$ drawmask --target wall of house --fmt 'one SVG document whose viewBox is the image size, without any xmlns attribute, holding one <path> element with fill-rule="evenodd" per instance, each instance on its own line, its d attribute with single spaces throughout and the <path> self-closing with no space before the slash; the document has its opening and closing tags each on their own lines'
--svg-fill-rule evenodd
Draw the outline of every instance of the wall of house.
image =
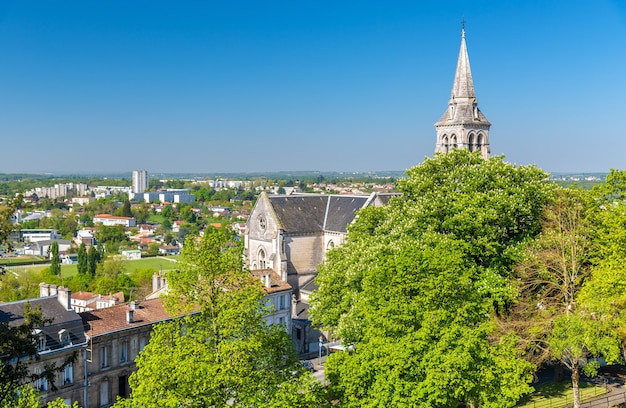
<svg viewBox="0 0 626 408">
<path fill-rule="evenodd" d="M 93 338 L 91 347 L 92 353 L 91 362 L 88 363 L 89 380 L 90 384 L 88 396 L 89 407 L 105 407 L 114 403 L 118 395 L 122 397 L 127 397 L 131 391 L 128 382 L 128 376 L 137 369 L 134 361 L 137 355 L 149 341 L 151 330 L 151 324 L 114 333 L 100 335 Z M 126 344 L 125 360 L 121 360 L 123 345 Z M 104 359 L 103 349 L 106 349 L 106 358 Z"/>
</svg>

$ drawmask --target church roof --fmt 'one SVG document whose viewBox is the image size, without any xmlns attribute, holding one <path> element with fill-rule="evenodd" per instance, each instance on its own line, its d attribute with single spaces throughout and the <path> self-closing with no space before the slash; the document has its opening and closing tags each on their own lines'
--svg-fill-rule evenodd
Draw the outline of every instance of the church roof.
<svg viewBox="0 0 626 408">
<path fill-rule="evenodd" d="M 469 59 L 465 39 L 465 32 L 463 29 L 462 34 L 461 45 L 457 63 L 453 87 L 452 86 L 451 98 L 475 98 L 475 94 Z"/>
<path fill-rule="evenodd" d="M 346 232 L 348 226 L 354 219 L 356 211 L 368 205 L 370 201 L 370 196 L 311 194 L 298 194 L 287 196 L 283 195 L 277 196 L 267 196 L 281 229 L 288 233 L 310 233 L 322 231 Z"/>
<path fill-rule="evenodd" d="M 463 28 L 460 49 L 449 103 L 449 107 L 434 126 L 462 124 L 480 124 L 489 126 L 490 124 L 483 113 L 478 109 L 469 59 L 465 38 L 465 32 Z M 453 109 L 452 113 L 449 109 Z"/>
</svg>

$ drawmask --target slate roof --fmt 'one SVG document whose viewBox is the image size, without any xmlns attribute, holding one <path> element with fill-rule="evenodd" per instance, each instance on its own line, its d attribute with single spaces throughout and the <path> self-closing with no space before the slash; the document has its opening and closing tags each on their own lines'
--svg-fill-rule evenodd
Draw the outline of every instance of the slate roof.
<svg viewBox="0 0 626 408">
<path fill-rule="evenodd" d="M 40 329 L 46 337 L 46 346 L 44 352 L 58 350 L 69 345 L 60 344 L 59 331 L 65 329 L 69 334 L 70 345 L 74 345 L 85 343 L 86 339 L 81 318 L 77 313 L 62 306 L 57 299 L 57 296 L 39 298 L 0 304 L 0 322 L 8 322 L 9 326 L 16 326 L 21 324 L 25 321 L 23 315 L 25 303 L 29 303 L 34 310 L 40 305 L 44 318 L 52 318 L 53 322 Z"/>
<path fill-rule="evenodd" d="M 300 287 L 300 292 L 306 292 L 311 293 L 319 288 L 319 285 L 316 284 L 315 279 L 314 277 Z"/>
<path fill-rule="evenodd" d="M 270 204 L 278 219 L 279 227 L 289 233 L 311 233 L 324 231 L 346 232 L 346 226 L 353 221 L 356 211 L 362 208 L 368 204 L 370 197 L 365 195 L 361 196 L 327 195 L 315 194 L 296 194 L 288 196 L 283 195 L 275 196 L 268 196 Z"/>
<path fill-rule="evenodd" d="M 465 32 L 463 29 L 461 43 L 450 100 L 449 104 L 454 104 L 455 108 L 454 113 L 452 118 L 450 118 L 449 107 L 434 126 L 462 124 L 480 124 L 489 126 L 490 124 L 482 112 L 477 108 L 477 117 L 474 118 L 473 106 L 476 102 L 476 98 L 471 70 L 465 39 Z"/>
</svg>

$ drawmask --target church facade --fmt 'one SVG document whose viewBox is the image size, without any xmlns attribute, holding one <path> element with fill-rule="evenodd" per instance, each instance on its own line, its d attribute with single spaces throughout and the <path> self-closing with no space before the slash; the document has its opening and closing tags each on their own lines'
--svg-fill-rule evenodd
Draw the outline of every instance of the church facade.
<svg viewBox="0 0 626 408">
<path fill-rule="evenodd" d="M 297 349 L 301 354 L 317 351 L 319 336 L 324 334 L 311 328 L 308 316 L 309 301 L 307 296 L 317 288 L 315 281 L 318 266 L 325 260 L 326 254 L 330 249 L 343 245 L 347 232 L 348 225 L 354 221 L 357 211 L 365 207 L 386 205 L 395 194 L 347 195 L 313 194 L 270 195 L 263 192 L 259 197 L 249 217 L 244 240 L 247 267 L 255 274 L 274 274 L 293 289 L 293 297 L 291 301 L 291 319 L 292 335 Z"/>
<path fill-rule="evenodd" d="M 488 158 L 490 154 L 489 135 L 490 123 L 478 107 L 473 82 L 465 38 L 465 32 L 463 28 L 460 50 L 451 95 L 447 109 L 441 117 L 435 124 L 437 139 L 435 153 L 446 153 L 451 149 L 457 148 L 472 151 L 480 151 L 483 158 Z"/>
</svg>

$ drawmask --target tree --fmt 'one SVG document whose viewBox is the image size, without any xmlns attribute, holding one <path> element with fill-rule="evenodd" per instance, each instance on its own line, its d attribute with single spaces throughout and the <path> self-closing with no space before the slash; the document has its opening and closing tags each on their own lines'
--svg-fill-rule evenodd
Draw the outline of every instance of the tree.
<svg viewBox="0 0 626 408">
<path fill-rule="evenodd" d="M 96 247 L 92 245 L 89 249 L 88 254 L 88 270 L 91 275 L 91 276 L 95 276 L 98 263 L 101 261 L 102 257 L 101 253 L 98 251 Z"/>
<path fill-rule="evenodd" d="M 582 190 L 570 189 L 558 189 L 553 200 L 545 207 L 542 219 L 542 232 L 528 247 L 516 270 L 520 287 L 520 300 L 516 306 L 517 319 L 513 319 L 528 344 L 527 349 L 537 361 L 547 361 L 554 358 L 570 370 L 574 396 L 574 408 L 580 407 L 579 379 L 583 370 L 589 375 L 595 375 L 598 367 L 594 364 L 587 364 L 590 356 L 604 356 L 609 363 L 619 358 L 618 338 L 606 320 L 597 318 L 578 301 L 583 283 L 589 278 L 591 238 L 592 234 L 588 213 L 592 211 Z"/>
<path fill-rule="evenodd" d="M 11 222 L 11 218 L 16 210 L 21 206 L 22 199 L 21 195 L 20 195 L 5 205 L 0 205 L 0 244 L 8 243 L 8 238 L 10 233 L 15 229 L 15 225 Z"/>
<path fill-rule="evenodd" d="M 51 274 L 56 275 L 60 275 L 61 271 L 61 264 L 59 256 L 59 247 L 57 241 L 53 241 L 50 246 L 50 252 L 51 256 L 50 261 L 50 270 Z"/>
<path fill-rule="evenodd" d="M 151 210 L 149 205 L 147 202 L 143 202 L 133 208 L 132 211 L 132 215 L 136 220 L 137 224 L 142 224 L 146 222 L 148 218 L 151 213 Z"/>
<path fill-rule="evenodd" d="M 13 327 L 6 321 L 0 321 L 0 407 L 34 406 L 29 404 L 35 401 L 34 407 L 39 406 L 36 397 L 36 391 L 26 384 L 40 378 L 47 378 L 53 390 L 56 390 L 54 383 L 57 373 L 74 360 L 73 355 L 62 364 L 58 365 L 54 363 L 46 365 L 43 371 L 39 374 L 32 374 L 29 370 L 29 359 L 37 357 L 37 347 L 39 334 L 34 330 L 52 322 L 52 319 L 44 318 L 40 307 L 34 310 L 28 302 L 24 306 L 23 323 Z"/>
<path fill-rule="evenodd" d="M 132 390 L 129 400 L 118 402 L 117 406 L 171 407 L 190 406 L 277 406 L 301 392 L 301 400 L 313 400 L 311 406 L 321 405 L 311 387 L 317 391 L 321 387 L 300 379 L 310 379 L 310 374 L 303 369 L 296 358 L 292 342 L 282 326 L 266 325 L 263 316 L 268 310 L 264 307 L 262 285 L 242 266 L 242 247 L 230 244 L 232 237 L 227 230 L 208 229 L 200 242 L 189 239 L 185 244 L 177 269 L 167 275 L 170 291 L 165 299 L 166 309 L 175 315 L 186 313 L 183 317 L 156 326 L 149 343 L 136 360 L 138 369 L 129 379 Z"/>
<path fill-rule="evenodd" d="M 77 268 L 78 274 L 83 275 L 88 273 L 89 269 L 89 256 L 87 252 L 85 244 L 82 241 L 78 249 L 77 258 Z"/>
<path fill-rule="evenodd" d="M 546 174 L 534 167 L 518 167 L 505 163 L 502 158 L 482 159 L 478 154 L 456 149 L 449 154 L 436 156 L 409 170 L 407 179 L 397 183 L 403 196 L 392 199 L 387 207 L 369 207 L 361 211 L 349 230 L 345 245 L 330 251 L 316 278 L 319 289 L 311 295 L 313 322 L 355 347 L 353 352 L 331 354 L 326 363 L 326 374 L 339 406 L 387 406 L 452 407 L 464 402 L 467 406 L 497 407 L 514 406 L 517 400 L 532 389 L 528 386 L 533 366 L 522 358 L 513 333 L 497 331 L 496 319 L 514 300 L 509 284 L 510 271 L 523 244 L 539 232 L 541 209 L 550 196 L 552 188 L 545 180 Z"/>
</svg>

